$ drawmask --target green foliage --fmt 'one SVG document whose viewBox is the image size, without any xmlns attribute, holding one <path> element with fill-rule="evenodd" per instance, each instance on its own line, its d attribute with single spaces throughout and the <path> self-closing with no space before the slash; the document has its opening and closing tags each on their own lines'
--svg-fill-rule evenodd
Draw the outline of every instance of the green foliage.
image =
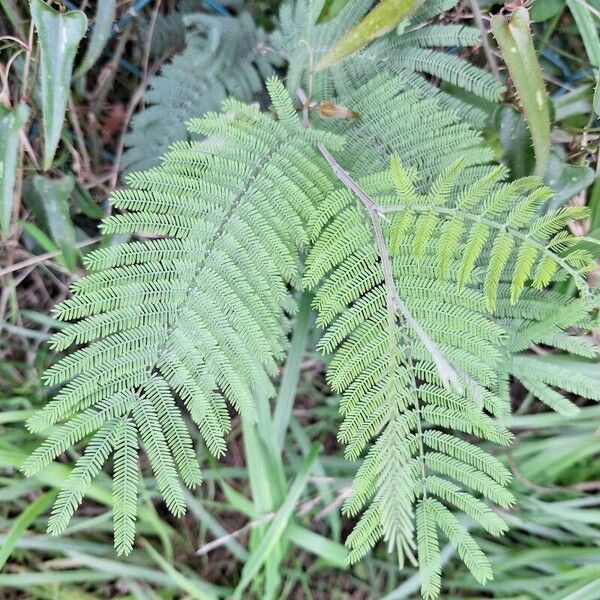
<svg viewBox="0 0 600 600">
<path fill-rule="evenodd" d="M 123 163 L 128 172 L 155 166 L 173 142 L 192 138 L 197 140 L 199 135 L 187 129 L 185 124 L 190 120 L 217 109 L 228 95 L 249 103 L 262 89 L 264 80 L 273 73 L 273 66 L 279 63 L 277 56 L 265 50 L 265 33 L 256 27 L 250 14 L 245 12 L 236 17 L 223 17 L 192 13 L 181 16 L 175 12 L 173 18 L 184 19 L 187 25 L 185 49 L 162 68 L 162 72 L 150 79 L 149 90 L 144 97 L 148 106 L 134 117 L 131 130 L 125 138 L 127 149 L 125 153 Z"/>
<path fill-rule="evenodd" d="M 31 16 L 36 29 L 40 48 L 41 99 L 43 115 L 44 143 L 43 170 L 47 171 L 51 167 L 59 142 L 69 94 L 75 56 L 80 42 L 86 32 L 88 24 L 85 14 L 80 11 L 58 12 L 42 0 L 31 0 Z"/>
<path fill-rule="evenodd" d="M 367 12 L 372 3 L 367 0 L 353 0 L 347 3 L 336 18 L 324 23 L 317 23 L 322 1 L 312 0 L 305 2 L 288 2 L 280 8 L 280 28 L 272 35 L 271 44 L 288 61 L 287 86 L 292 94 L 300 86 L 309 91 L 317 100 L 343 94 L 356 89 L 358 85 L 367 83 L 375 73 L 385 73 L 388 77 L 399 75 L 417 89 L 426 90 L 428 95 L 437 97 L 441 107 L 457 111 L 471 123 L 479 125 L 484 123 L 486 116 L 481 110 L 448 94 L 430 82 L 427 76 L 431 75 L 485 99 L 497 102 L 503 89 L 489 72 L 437 48 L 458 47 L 475 44 L 479 36 L 476 29 L 464 26 L 430 24 L 429 20 L 458 3 L 454 1 L 425 3 L 397 33 L 382 37 L 340 63 L 313 74 L 313 69 L 339 38 Z"/>
<path fill-rule="evenodd" d="M 332 182 L 318 165 L 324 161 L 310 142 L 317 135 L 303 130 L 282 85 L 273 80 L 269 85 L 279 122 L 250 107 L 228 99 L 220 115 L 212 113 L 191 123 L 192 130 L 220 141 L 178 143 L 164 158 L 162 166 L 130 177 L 131 189 L 114 193 L 113 205 L 128 211 L 104 220 L 105 233 L 146 231 L 167 235 L 169 239 L 132 242 L 93 252 L 87 261 L 91 270 L 102 269 L 75 284 L 72 296 L 54 310 L 59 319 L 79 319 L 56 334 L 52 344 L 61 350 L 74 343 L 92 342 L 56 363 L 44 376 L 50 385 L 67 383 L 51 402 L 28 422 L 31 430 L 40 431 L 66 420 L 28 460 L 23 469 L 30 474 L 37 473 L 64 450 L 98 429 L 73 475 L 73 489 L 58 498 L 50 531 L 63 532 L 93 474 L 98 472 L 109 453 L 116 449 L 120 462 L 127 453 L 127 483 L 121 480 L 115 492 L 120 497 L 119 486 L 134 487 L 131 460 L 134 444 L 124 439 L 134 424 L 150 460 L 162 496 L 173 515 L 182 514 L 184 503 L 177 472 L 188 486 L 199 484 L 200 476 L 189 433 L 173 394 L 182 399 L 211 452 L 219 457 L 225 450 L 223 436 L 231 427 L 225 401 L 231 402 L 239 412 L 252 418 L 253 389 L 274 390 L 269 380 L 285 350 L 286 312 L 295 308 L 285 284 L 299 275 L 298 247 L 307 242 L 304 223 Z M 119 549 L 131 548 L 131 507 L 121 502 L 124 513 L 116 536 Z M 325 133 L 319 139 L 336 140 Z"/>
<path fill-rule="evenodd" d="M 577 244 L 577 238 L 564 230 L 567 222 L 588 216 L 587 208 L 567 207 L 539 216 L 540 207 L 554 195 L 553 189 L 543 186 L 541 180 L 534 178 L 523 178 L 510 183 L 501 183 L 507 174 L 502 167 L 491 168 L 477 181 L 468 186 L 464 185 L 464 166 L 462 159 L 440 174 L 427 194 L 418 194 L 410 175 L 398 161 L 393 160 L 391 173 L 398 195 L 394 202 L 395 223 L 392 229 L 392 253 L 396 252 L 409 236 L 413 238 L 413 256 L 418 259 L 423 255 L 425 247 L 437 239 L 433 260 L 437 265 L 438 276 L 443 280 L 447 278 L 450 264 L 462 248 L 461 258 L 458 262 L 458 283 L 461 287 L 471 278 L 477 266 L 483 268 L 483 287 L 488 307 L 492 312 L 496 306 L 498 289 L 503 273 L 509 270 L 511 283 L 511 303 L 515 304 L 519 299 L 527 282 L 531 280 L 533 287 L 541 289 L 550 283 L 559 266 L 574 279 L 584 292 L 589 292 L 584 275 L 596 267 L 593 256 L 585 250 L 577 249 L 563 255 L 564 251 Z"/>
<path fill-rule="evenodd" d="M 483 295 L 474 289 L 459 289 L 438 278 L 435 255 L 427 262 L 415 258 L 411 248 L 406 248 L 393 263 L 398 292 L 414 317 L 462 370 L 488 390 L 467 388 L 462 395 L 445 388 L 427 350 L 413 339 L 414 332 L 391 309 L 381 267 L 373 243 L 373 234 L 352 193 L 334 192 L 323 210 L 335 218 L 313 232 L 315 244 L 307 259 L 306 284 L 313 285 L 325 277 L 314 298 L 321 325 L 329 326 L 319 345 L 326 352 L 334 351 L 327 378 L 335 392 L 343 392 L 341 411 L 345 418 L 338 438 L 347 445 L 347 458 L 356 459 L 374 439 L 353 484 L 353 493 L 343 508 L 352 516 L 369 505 L 348 541 L 352 551 L 349 559 L 358 560 L 381 538 L 410 559 L 415 549 L 413 503 L 432 495 L 466 512 L 489 531 L 499 534 L 505 529 L 500 519 L 467 490 L 471 489 L 506 507 L 511 504 L 511 496 L 502 486 L 509 478 L 505 468 L 489 455 L 470 444 L 458 434 L 451 436 L 428 428 L 441 427 L 503 444 L 510 443 L 511 435 L 479 408 L 477 394 L 481 395 L 486 411 L 492 414 L 506 410 L 494 392 L 503 331 L 486 316 Z M 431 516 L 444 532 L 456 530 L 442 513 L 423 508 L 421 512 Z M 478 564 L 477 551 L 469 544 L 463 558 L 468 566 Z M 474 569 L 476 577 L 486 579 L 486 568 Z M 417 517 L 417 540 L 422 538 Z M 458 273 L 456 262 L 449 270 Z"/>
<path fill-rule="evenodd" d="M 336 41 L 368 11 L 371 2 L 353 0 L 333 19 L 317 25 L 323 2 L 286 3 L 268 52 L 250 18 L 187 17 L 187 48 L 156 79 L 130 139 L 129 167 L 147 165 L 169 145 L 157 167 L 128 175 L 128 188 L 112 193 L 113 214 L 102 223 L 103 233 L 133 236 L 129 242 L 92 251 L 84 260 L 90 274 L 72 284 L 72 296 L 55 308 L 56 318 L 70 322 L 51 338 L 54 350 L 74 349 L 46 372 L 45 382 L 61 390 L 27 422 L 30 430 L 47 437 L 22 465 L 26 474 L 41 476 L 55 458 L 78 443 L 86 443 L 53 507 L 48 531 L 62 534 L 86 493 L 98 494 L 93 482 L 112 456 L 112 500 L 100 495 L 113 508 L 114 540 L 118 554 L 132 552 L 144 471 L 138 454 L 144 450 L 158 491 L 170 513 L 181 516 L 190 500 L 185 490 L 203 481 L 193 435 L 197 427 L 208 451 L 217 458 L 225 454 L 230 404 L 241 417 L 254 505 L 232 488 L 224 494 L 252 518 L 274 517 L 252 533 L 249 552 L 229 539 L 226 543 L 247 559 L 237 596 L 265 566 L 267 596 L 275 594 L 287 542 L 331 548 L 315 532 L 304 532 L 292 519 L 317 457 L 298 425 L 297 442 L 306 458 L 286 497 L 280 438 L 292 422 L 287 408 L 272 440 L 268 402 L 276 394 L 272 380 L 287 352 L 290 317 L 296 313 L 294 291 L 313 294 L 318 327 L 325 329 L 317 348 L 329 358 L 327 378 L 343 417 L 338 434 L 348 459 L 358 463 L 352 488 L 342 510 L 357 523 L 346 541 L 351 564 L 364 558 L 382 539 L 403 565 L 419 565 L 423 597 L 436 598 L 443 588 L 441 546 L 446 538 L 480 586 L 491 580 L 490 545 L 469 531 L 469 520 L 492 537 L 506 533 L 514 497 L 509 487 L 512 475 L 497 454 L 514 439 L 503 421 L 510 411 L 510 376 L 562 415 L 576 415 L 578 408 L 557 389 L 599 400 L 595 378 L 577 373 L 560 361 L 544 363 L 526 351 L 536 344 L 595 358 L 595 347 L 578 332 L 591 329 L 590 309 L 598 306 L 585 278 L 594 261 L 565 226 L 588 213 L 574 206 L 541 213 L 554 192 L 535 177 L 508 182 L 506 168 L 491 163 L 493 153 L 470 123 L 483 121 L 482 112 L 433 86 L 422 74 L 429 74 L 487 100 L 496 100 L 502 89 L 487 72 L 437 48 L 472 45 L 478 35 L 471 28 L 427 22 L 456 2 L 445 0 L 426 2 L 405 26 L 331 68 L 315 73 L 314 68 Z M 231 98 L 223 102 L 221 113 L 209 112 L 229 93 L 248 101 L 261 89 L 261 79 L 270 73 L 280 53 L 288 63 L 286 87 L 273 77 L 266 83 L 274 110 L 264 111 Z M 356 119 L 325 119 L 315 109 L 320 101 L 339 103 L 356 113 Z M 578 285 L 579 299 L 547 287 L 569 280 Z M 293 98 L 300 86 L 310 98 L 299 110 Z M 168 571 L 183 589 L 194 589 L 177 571 Z M 169 562 L 149 552 L 164 570 Z M 177 129 L 190 117 L 188 124 L 189 135 Z M 297 355 L 287 367 L 300 369 Z M 189 77 L 200 68 L 204 78 Z"/>
</svg>

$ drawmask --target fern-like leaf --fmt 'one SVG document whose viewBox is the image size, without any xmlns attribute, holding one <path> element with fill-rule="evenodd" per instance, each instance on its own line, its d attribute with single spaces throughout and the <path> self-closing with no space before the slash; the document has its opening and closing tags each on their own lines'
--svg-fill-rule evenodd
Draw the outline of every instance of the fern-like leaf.
<svg viewBox="0 0 600 600">
<path fill-rule="evenodd" d="M 442 107 L 449 109 L 473 124 L 482 125 L 486 119 L 485 112 L 442 91 L 422 75 L 433 75 L 460 87 L 486 100 L 497 101 L 504 88 L 487 71 L 453 55 L 435 50 L 444 46 L 462 46 L 476 44 L 479 36 L 476 30 L 463 27 L 431 25 L 427 22 L 452 6 L 457 2 L 427 2 L 408 22 L 401 24 L 396 33 L 392 33 L 373 43 L 332 68 L 313 74 L 311 69 L 345 32 L 358 22 L 372 4 L 367 0 L 350 0 L 335 18 L 325 23 L 317 23 L 317 18 L 322 6 L 322 0 L 286 2 L 280 10 L 280 25 L 271 38 L 272 45 L 288 62 L 288 89 L 294 91 L 299 87 L 310 90 L 316 99 L 327 99 L 333 96 L 342 96 L 365 84 L 377 74 L 385 73 L 386 77 L 402 76 L 409 82 L 412 88 L 437 99 Z"/>
<path fill-rule="evenodd" d="M 262 90 L 264 80 L 274 73 L 274 66 L 282 62 L 276 54 L 265 52 L 266 40 L 265 33 L 255 25 L 250 13 L 242 12 L 238 17 L 228 17 L 191 13 L 180 16 L 176 12 L 172 18 L 185 22 L 185 49 L 162 68 L 161 73 L 150 78 L 148 90 L 145 95 L 146 108 L 135 115 L 132 121 L 132 130 L 124 137 L 127 149 L 122 160 L 127 172 L 149 168 L 158 164 L 160 158 L 169 148 L 172 143 L 191 138 L 198 139 L 198 135 L 186 130 L 186 122 L 218 109 L 222 101 L 229 96 L 248 102 Z M 160 45 L 160 38 L 154 42 Z"/>
<path fill-rule="evenodd" d="M 124 417 L 118 427 L 115 436 L 113 495 L 114 501 L 113 511 L 114 533 L 114 543 L 118 554 L 128 554 L 133 547 L 135 532 L 135 524 L 137 512 L 139 478 L 138 465 L 138 446 L 137 431 L 133 420 L 129 417 Z"/>
<path fill-rule="evenodd" d="M 493 167 L 479 180 L 465 187 L 460 175 L 465 168 L 460 162 L 451 166 L 433 183 L 428 194 L 419 195 L 414 184 L 411 189 L 407 181 L 411 176 L 398 160 L 392 160 L 392 180 L 403 182 L 397 189 L 398 203 L 387 211 L 396 213 L 392 236 L 395 250 L 404 239 L 412 238 L 413 256 L 421 259 L 426 249 L 441 240 L 435 253 L 441 278 L 447 273 L 449 261 L 455 256 L 462 256 L 459 266 L 459 284 L 464 285 L 480 265 L 484 268 L 483 289 L 489 310 L 496 308 L 498 288 L 505 273 L 510 274 L 511 288 L 510 300 L 513 304 L 518 301 L 528 281 L 536 289 L 548 285 L 558 271 L 570 275 L 586 295 L 591 295 L 584 275 L 593 268 L 595 262 L 591 254 L 580 251 L 564 252 L 576 243 L 576 239 L 564 230 L 568 221 L 586 215 L 586 210 L 578 207 L 564 208 L 538 218 L 536 211 L 540 204 L 552 196 L 554 192 L 534 178 L 527 178 L 509 183 L 503 183 L 504 171 Z M 405 213 L 414 215 L 417 224 L 412 228 L 406 228 Z M 544 273 L 543 277 L 534 273 L 535 269 Z M 552 265 L 550 273 L 546 264 Z M 407 186 L 410 190 L 407 202 Z"/>
<path fill-rule="evenodd" d="M 490 577 L 490 571 L 474 541 L 465 532 L 459 533 L 457 520 L 445 507 L 445 503 L 475 516 L 489 532 L 502 533 L 506 526 L 478 499 L 479 493 L 506 508 L 514 501 L 505 487 L 510 475 L 498 461 L 456 434 L 446 434 L 438 427 L 477 436 L 506 445 L 512 436 L 491 418 L 500 403 L 495 396 L 496 366 L 502 357 L 494 348 L 502 340 L 502 331 L 484 314 L 482 293 L 439 281 L 434 255 L 427 244 L 422 257 L 414 257 L 414 247 L 403 245 L 392 265 L 398 293 L 414 317 L 447 357 L 475 382 L 484 408 L 478 410 L 473 388 L 465 387 L 462 394 L 446 388 L 428 350 L 390 303 L 381 261 L 367 216 L 351 192 L 332 192 L 322 208 L 331 217 L 326 223 L 318 216 L 314 221 L 314 245 L 308 256 L 304 283 L 316 288 L 315 301 L 319 324 L 328 328 L 319 346 L 324 350 L 334 352 L 327 375 L 333 389 L 342 393 L 341 410 L 345 417 L 338 438 L 347 444 L 346 455 L 352 459 L 369 449 L 357 474 L 352 492 L 343 509 L 350 515 L 366 508 L 349 540 L 350 560 L 358 560 L 378 539 L 384 539 L 389 547 L 411 561 L 416 545 L 426 593 L 433 598 L 439 589 L 439 560 L 438 527 L 456 547 L 464 562 L 481 582 Z M 362 182 L 381 193 L 386 178 L 367 178 Z M 439 185 L 436 192 L 443 206 L 446 194 Z M 454 256 L 449 270 L 456 272 L 457 260 Z"/>
<path fill-rule="evenodd" d="M 182 401 L 199 428 L 210 451 L 219 456 L 225 450 L 224 435 L 230 427 L 227 400 L 247 418 L 253 419 L 253 392 L 259 389 L 274 393 L 270 379 L 286 349 L 287 315 L 296 309 L 286 284 L 299 276 L 299 247 L 307 242 L 306 225 L 321 197 L 334 186 L 314 145 L 318 141 L 340 147 L 334 135 L 305 130 L 283 85 L 273 78 L 268 85 L 278 120 L 231 99 L 224 104 L 222 114 L 211 113 L 189 125 L 194 132 L 220 138 L 219 153 L 203 142 L 181 143 L 165 156 L 161 167 L 130 176 L 130 189 L 115 192 L 112 199 L 115 208 L 127 211 L 104 220 L 104 232 L 150 233 L 160 238 L 133 242 L 92 252 L 87 265 L 99 270 L 73 285 L 73 295 L 56 308 L 55 315 L 65 320 L 77 320 L 58 332 L 53 341 L 59 350 L 74 344 L 89 343 L 58 361 L 46 374 L 46 382 L 64 387 L 28 424 L 32 431 L 50 430 L 49 436 L 23 466 L 26 473 L 36 473 L 66 449 L 94 434 L 83 456 L 71 474 L 66 491 L 60 493 L 50 523 L 51 532 L 62 532 L 83 496 L 86 487 L 114 449 L 115 459 L 116 547 L 124 554 L 132 547 L 135 494 L 129 502 L 124 497 L 137 487 L 135 472 L 136 439 L 139 434 L 166 506 L 176 517 L 186 510 L 180 479 L 191 488 L 202 481 L 198 461 L 178 399 Z"/>
</svg>

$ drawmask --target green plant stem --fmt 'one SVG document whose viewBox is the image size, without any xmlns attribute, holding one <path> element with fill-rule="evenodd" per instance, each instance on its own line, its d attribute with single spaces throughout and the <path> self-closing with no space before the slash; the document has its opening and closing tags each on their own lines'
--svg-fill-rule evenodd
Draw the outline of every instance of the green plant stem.
<svg viewBox="0 0 600 600">
<path fill-rule="evenodd" d="M 518 97 L 531 133 L 536 158 L 535 175 L 543 177 L 546 171 L 550 155 L 551 139 L 550 109 L 541 70 L 531 36 L 529 14 L 526 8 L 519 8 L 513 12 L 508 22 L 500 15 L 496 15 L 491 19 L 492 30 L 517 91 Z"/>
<path fill-rule="evenodd" d="M 294 400 L 296 396 L 302 360 L 305 352 L 310 326 L 310 320 L 312 296 L 309 292 L 304 292 L 299 303 L 299 307 L 290 348 L 282 376 L 274 413 L 273 423 L 276 449 L 281 453 L 292 413 Z"/>
</svg>

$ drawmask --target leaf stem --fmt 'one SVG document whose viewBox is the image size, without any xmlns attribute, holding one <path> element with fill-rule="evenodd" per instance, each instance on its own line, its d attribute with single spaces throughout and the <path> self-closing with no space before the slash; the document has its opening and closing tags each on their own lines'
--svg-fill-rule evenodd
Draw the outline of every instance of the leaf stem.
<svg viewBox="0 0 600 600">
<path fill-rule="evenodd" d="M 336 177 L 343 183 L 345 187 L 355 194 L 363 204 L 369 215 L 374 229 L 375 241 L 381 262 L 388 301 L 388 306 L 393 313 L 398 313 L 412 330 L 430 354 L 437 367 L 443 385 L 458 391 L 463 389 L 459 376 L 456 370 L 444 356 L 435 342 L 420 325 L 401 298 L 397 290 L 393 274 L 393 270 L 381 224 L 381 213 L 380 208 L 348 173 L 339 164 L 322 143 L 318 143 L 317 147 L 328 163 Z"/>
</svg>

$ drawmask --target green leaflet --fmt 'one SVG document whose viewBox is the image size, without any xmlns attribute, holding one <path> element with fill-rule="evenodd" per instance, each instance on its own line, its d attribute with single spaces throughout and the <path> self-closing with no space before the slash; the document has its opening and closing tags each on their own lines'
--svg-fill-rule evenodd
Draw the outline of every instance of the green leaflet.
<svg viewBox="0 0 600 600">
<path fill-rule="evenodd" d="M 531 36 L 529 14 L 526 8 L 519 8 L 512 13 L 508 22 L 500 15 L 494 15 L 491 21 L 492 31 L 496 39 L 516 89 L 523 111 L 531 132 L 536 159 L 535 175 L 541 177 L 545 174 L 550 152 L 550 133 L 551 129 L 549 104 L 546 91 L 537 57 Z"/>
<path fill-rule="evenodd" d="M 435 262 L 439 278 L 443 280 L 455 260 L 459 271 L 458 288 L 469 281 L 477 267 L 483 274 L 483 288 L 489 310 L 495 311 L 498 291 L 501 281 L 511 282 L 511 303 L 516 304 L 533 272 L 537 268 L 533 283 L 541 287 L 549 284 L 558 266 L 574 277 L 580 289 L 589 295 L 590 291 L 584 277 L 585 273 L 593 268 L 594 260 L 592 254 L 582 250 L 562 255 L 563 251 L 576 243 L 576 238 L 564 231 L 568 220 L 587 213 L 586 209 L 552 207 L 540 218 L 537 213 L 554 195 L 554 191 L 535 178 L 524 178 L 508 183 L 504 182 L 504 169 L 492 168 L 478 181 L 460 190 L 458 182 L 465 169 L 464 163 L 459 161 L 445 170 L 433 183 L 427 194 L 418 194 L 410 174 L 397 159 L 392 159 L 392 178 L 396 186 L 397 198 L 391 229 L 392 253 L 401 253 L 404 248 L 410 247 L 412 256 L 420 261 L 425 257 Z M 407 227 L 406 215 L 416 215 L 416 221 L 412 227 Z M 451 196 L 457 198 L 454 204 L 449 200 Z M 492 244 L 484 253 L 487 241 Z"/>
<path fill-rule="evenodd" d="M 315 68 L 317 72 L 343 60 L 356 52 L 377 38 L 382 36 L 396 28 L 400 22 L 408 18 L 423 4 L 424 0 L 381 0 L 360 22 L 349 30 L 336 42 L 334 46 L 317 64 Z"/>
<path fill-rule="evenodd" d="M 37 30 L 40 49 L 40 64 L 42 87 L 42 103 L 44 138 L 44 146 L 43 169 L 48 170 L 51 166 L 59 141 L 70 88 L 73 65 L 78 46 L 87 29 L 87 18 L 83 12 L 77 11 L 62 13 L 53 9 L 42 0 L 31 0 L 31 16 Z"/>
<path fill-rule="evenodd" d="M 0 216 L 0 233 L 2 238 L 7 238 L 9 233 L 13 208 L 13 198 L 16 175 L 20 131 L 29 118 L 29 108 L 25 103 L 21 103 L 17 107 L 10 109 L 0 105 L 0 173 L 1 177 Z"/>
<path fill-rule="evenodd" d="M 587 165 L 571 164 L 566 163 L 564 158 L 553 151 L 550 155 L 549 166 L 546 176 L 546 183 L 556 190 L 554 197 L 548 202 L 547 209 L 551 210 L 555 210 L 563 206 L 572 198 L 587 188 L 593 183 L 595 175 L 594 170 Z"/>
<path fill-rule="evenodd" d="M 532 138 L 525 119 L 521 113 L 512 106 L 505 105 L 498 108 L 494 116 L 494 125 L 504 152 L 504 156 L 513 177 L 523 177 L 531 174 L 535 167 L 535 157 L 532 145 Z"/>
</svg>

